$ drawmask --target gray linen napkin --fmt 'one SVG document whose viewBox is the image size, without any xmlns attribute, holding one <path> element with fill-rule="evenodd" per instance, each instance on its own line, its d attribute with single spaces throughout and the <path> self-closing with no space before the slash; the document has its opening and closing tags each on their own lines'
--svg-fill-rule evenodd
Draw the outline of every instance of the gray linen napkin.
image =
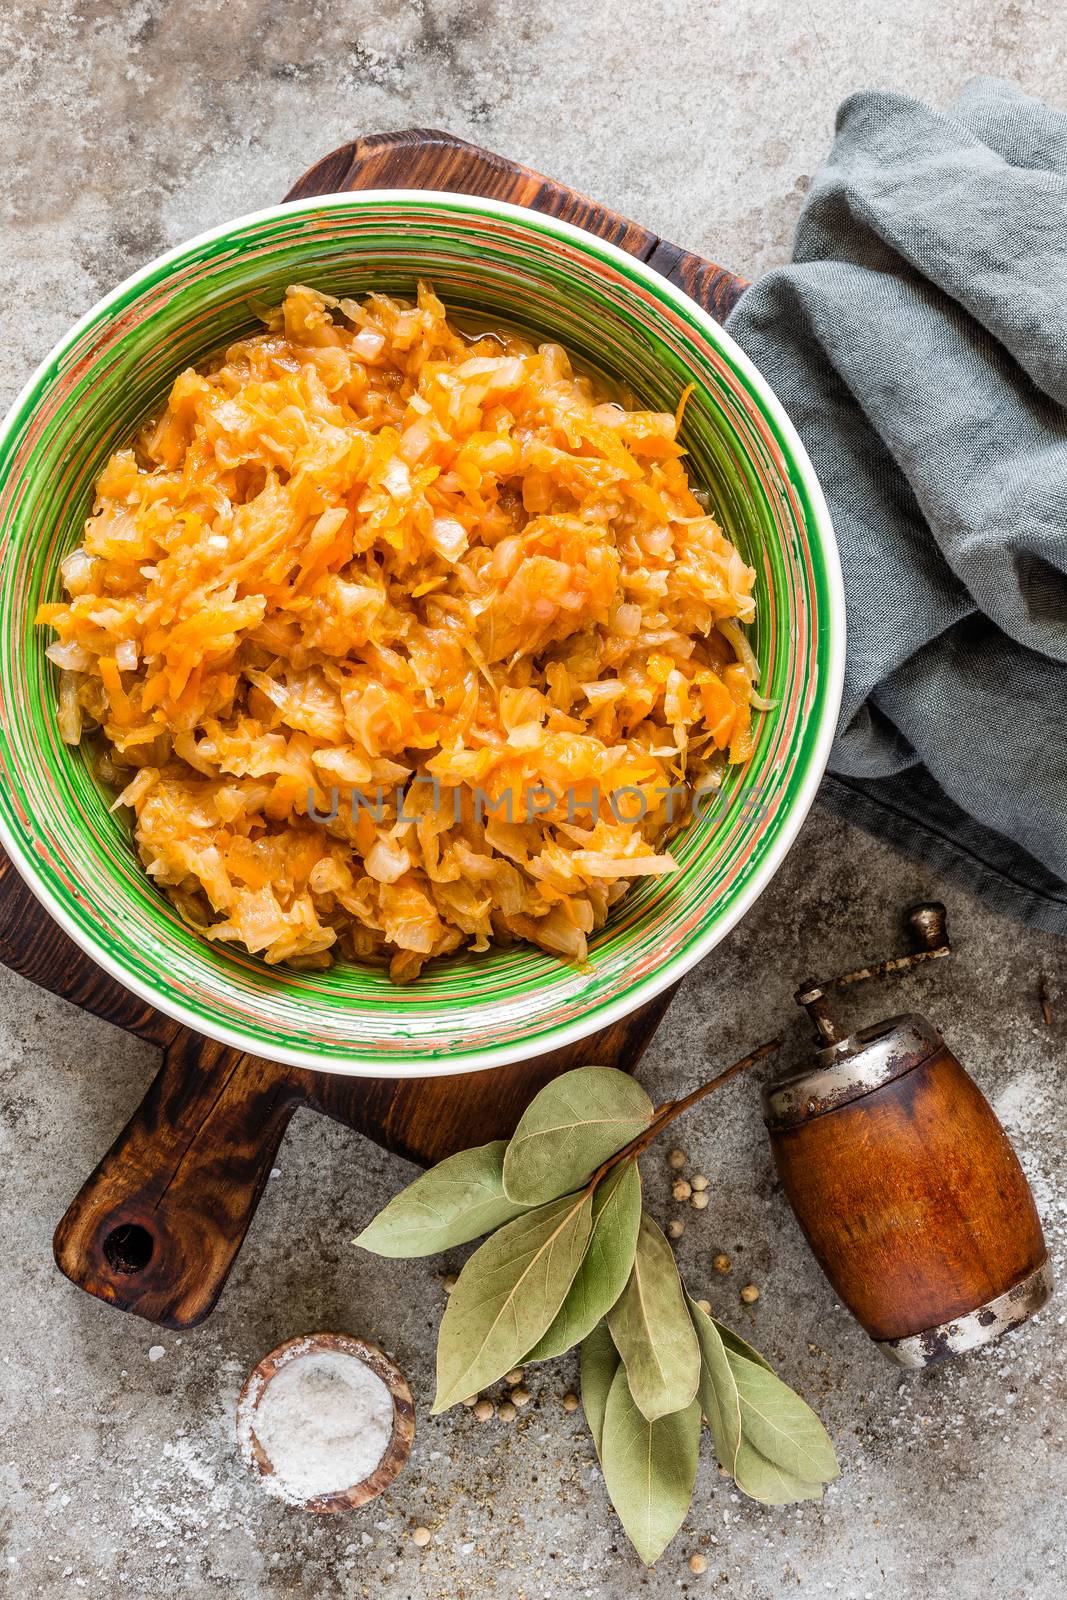
<svg viewBox="0 0 1067 1600">
<path fill-rule="evenodd" d="M 945 113 L 901 95 L 864 90 L 843 102 L 829 159 L 816 176 L 799 223 L 793 264 L 770 274 L 745 292 L 726 326 L 777 390 L 811 455 L 830 505 L 842 557 L 850 623 L 843 710 L 821 798 L 836 811 L 963 880 L 995 906 L 1046 929 L 1067 934 L 1067 117 L 998 81 L 976 80 Z"/>
</svg>

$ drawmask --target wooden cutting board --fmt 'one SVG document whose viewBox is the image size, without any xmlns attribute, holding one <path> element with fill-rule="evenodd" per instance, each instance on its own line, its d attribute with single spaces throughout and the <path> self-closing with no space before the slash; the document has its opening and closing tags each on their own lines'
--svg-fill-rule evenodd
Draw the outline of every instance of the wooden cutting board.
<svg viewBox="0 0 1067 1600">
<path fill-rule="evenodd" d="M 391 1150 L 428 1165 L 455 1150 L 509 1134 L 535 1091 L 558 1073 L 591 1060 L 632 1070 L 671 1001 L 671 990 L 623 1020 L 570 1048 L 490 1071 L 420 1080 L 367 1080 L 285 1067 L 206 1040 L 148 1006 L 99 969 L 50 919 L 0 850 L 0 961 L 36 983 L 160 1047 L 163 1063 L 144 1100 L 75 1198 L 56 1230 L 53 1249 L 60 1269 L 79 1287 L 117 1307 L 171 1328 L 190 1327 L 210 1314 L 240 1248 L 290 1118 L 298 1106 L 310 1106 L 354 1128 Z M 449 135 L 427 129 L 359 138 L 327 156 L 300 178 L 285 198 L 376 188 L 450 190 L 499 198 L 564 218 L 610 240 L 662 273 L 722 321 L 744 289 L 745 281 L 551 179 Z"/>
</svg>

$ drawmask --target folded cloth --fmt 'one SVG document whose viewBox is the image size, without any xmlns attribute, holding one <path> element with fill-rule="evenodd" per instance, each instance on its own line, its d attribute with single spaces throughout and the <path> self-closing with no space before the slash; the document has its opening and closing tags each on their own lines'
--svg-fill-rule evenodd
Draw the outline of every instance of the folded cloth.
<svg viewBox="0 0 1067 1600">
<path fill-rule="evenodd" d="M 864 91 L 843 102 L 829 159 L 814 179 L 799 223 L 793 262 L 747 289 L 726 326 L 774 386 L 808 448 L 830 507 L 843 563 L 849 630 L 843 708 L 822 797 L 836 811 L 958 877 L 997 906 L 1046 929 L 1067 934 L 1067 117 L 999 82 L 978 79 L 943 113 L 899 94 Z"/>
</svg>

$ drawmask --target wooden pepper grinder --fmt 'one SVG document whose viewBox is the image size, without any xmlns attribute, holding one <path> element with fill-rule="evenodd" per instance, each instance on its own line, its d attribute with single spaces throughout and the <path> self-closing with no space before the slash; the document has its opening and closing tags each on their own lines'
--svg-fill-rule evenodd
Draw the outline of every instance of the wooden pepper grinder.
<svg viewBox="0 0 1067 1600">
<path fill-rule="evenodd" d="M 908 912 L 913 951 L 822 983 L 804 983 L 795 996 L 813 1021 L 820 1046 L 809 1065 L 764 1090 L 764 1116 L 784 1191 L 819 1262 L 838 1295 L 887 1355 L 902 1366 L 919 1370 L 986 1343 L 1026 1320 L 1048 1301 L 1052 1288 L 1051 1266 L 1030 1188 L 1012 1146 L 990 1106 L 931 1022 L 917 1013 L 893 1017 L 840 1038 L 829 1011 L 825 992 L 950 954 L 946 915 L 942 905 L 922 905 Z"/>
</svg>

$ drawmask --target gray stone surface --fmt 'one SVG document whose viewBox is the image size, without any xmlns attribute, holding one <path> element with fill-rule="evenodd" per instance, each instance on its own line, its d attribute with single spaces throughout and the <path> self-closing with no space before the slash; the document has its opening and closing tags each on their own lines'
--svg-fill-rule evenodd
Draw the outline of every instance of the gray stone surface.
<svg viewBox="0 0 1067 1600">
<path fill-rule="evenodd" d="M 716 1593 L 752 1600 L 782 1596 L 1059 1598 L 1065 1590 L 1064 1298 L 1018 1335 L 933 1377 L 904 1377 L 880 1359 L 826 1287 L 774 1183 L 752 1083 L 738 1083 L 694 1112 L 680 1140 L 713 1182 L 710 1209 L 690 1215 L 679 1255 L 690 1282 L 773 1357 L 821 1411 L 838 1445 L 844 1474 L 820 1505 L 772 1511 L 741 1502 L 706 1459 L 685 1529 L 651 1576 L 633 1558 L 609 1509 L 581 1418 L 561 1409 L 576 1368 L 567 1359 L 534 1373 L 535 1402 L 517 1426 L 427 1415 L 442 1272 L 456 1262 L 380 1263 L 350 1248 L 349 1238 L 410 1172 L 357 1137 L 303 1113 L 293 1124 L 249 1239 L 215 1316 L 183 1339 L 120 1316 L 75 1291 L 51 1266 L 50 1234 L 65 1205 L 146 1086 L 154 1061 L 137 1043 L 0 971 L 0 1193 L 4 1216 L 0 1353 L 0 1593 L 6 1596 L 193 1597 L 592 1597 Z M 8 0 L 0 20 L 4 244 L 0 267 L 0 387 L 6 400 L 68 323 L 123 274 L 186 234 L 275 199 L 311 160 L 356 132 L 436 123 L 564 177 L 676 239 L 752 274 L 783 259 L 806 182 L 827 143 L 837 100 L 863 82 L 944 98 L 975 72 L 1003 73 L 1037 94 L 1062 97 L 1062 13 L 1057 5 L 812 0 L 795 8 L 767 0 L 514 4 L 499 0 L 333 5 L 274 0 L 54 4 Z M 1062 1279 L 1064 1238 L 1062 1066 L 1067 1025 L 1062 946 L 993 917 L 950 885 L 816 812 L 775 884 L 741 927 L 686 983 L 642 1070 L 652 1095 L 666 1098 L 784 1024 L 796 1055 L 803 1044 L 788 992 L 807 967 L 830 969 L 893 944 L 899 907 L 941 893 L 952 909 L 957 959 L 862 998 L 867 1017 L 914 1005 L 937 1017 L 1010 1128 L 1034 1186 Z M 242 1377 L 263 1352 L 295 1332 L 331 1325 L 368 1335 L 396 1353 L 419 1398 L 419 1432 L 410 1468 L 378 1506 L 343 1518 L 313 1520 L 263 1499 L 235 1459 L 231 1414 Z M 645 1161 L 652 1211 L 670 1212 L 662 1153 Z M 1051 1028 L 1041 1023 L 1035 989 L 1044 969 L 1058 1003 Z M 722 1247 L 736 1260 L 732 1276 L 712 1282 L 709 1257 Z M 755 1309 L 740 1308 L 736 1288 L 750 1277 L 763 1289 Z M 692 1578 L 684 1558 L 701 1549 L 708 1574 Z M 408 1537 L 417 1522 L 434 1533 L 423 1552 Z"/>
</svg>

